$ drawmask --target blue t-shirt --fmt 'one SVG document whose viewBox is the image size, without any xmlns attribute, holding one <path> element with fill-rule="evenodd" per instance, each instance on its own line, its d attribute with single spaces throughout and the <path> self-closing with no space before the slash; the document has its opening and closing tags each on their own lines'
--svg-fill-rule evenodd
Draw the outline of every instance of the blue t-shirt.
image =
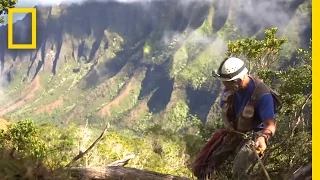
<svg viewBox="0 0 320 180">
<path fill-rule="evenodd" d="M 263 129 L 263 122 L 264 120 L 273 119 L 275 118 L 274 105 L 273 98 L 271 94 L 270 93 L 268 94 L 264 94 L 264 95 L 260 97 L 255 108 L 254 115 L 254 124 L 258 124 L 258 126 L 253 130 L 257 131 Z M 250 76 L 250 80 L 249 84 L 246 89 L 243 90 L 234 94 L 234 109 L 236 116 L 238 116 L 252 96 L 255 86 L 254 81 L 253 81 Z M 220 104 L 222 108 L 224 103 L 222 100 Z M 224 92 L 226 91 L 225 89 Z"/>
</svg>

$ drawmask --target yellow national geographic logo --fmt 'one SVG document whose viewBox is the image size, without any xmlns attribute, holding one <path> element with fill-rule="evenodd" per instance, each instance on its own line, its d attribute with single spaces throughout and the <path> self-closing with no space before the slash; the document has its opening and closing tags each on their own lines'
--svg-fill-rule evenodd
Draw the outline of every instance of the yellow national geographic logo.
<svg viewBox="0 0 320 180">
<path fill-rule="evenodd" d="M 9 8 L 8 11 L 8 49 L 36 49 L 36 29 L 37 31 L 36 22 L 36 8 Z M 32 41 L 31 44 L 13 44 L 13 14 L 16 13 L 31 13 L 32 17 L 31 26 L 32 37 Z"/>
</svg>

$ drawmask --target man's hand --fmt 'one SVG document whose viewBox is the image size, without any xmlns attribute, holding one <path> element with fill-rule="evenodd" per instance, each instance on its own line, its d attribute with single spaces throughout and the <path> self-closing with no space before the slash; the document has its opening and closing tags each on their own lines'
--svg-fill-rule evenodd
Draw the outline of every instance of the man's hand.
<svg viewBox="0 0 320 180">
<path fill-rule="evenodd" d="M 264 122 L 263 123 L 265 128 L 260 132 L 263 134 L 263 135 L 257 138 L 256 142 L 255 143 L 255 148 L 262 152 L 263 153 L 266 149 L 267 148 L 266 141 L 268 141 L 269 138 L 274 135 L 276 129 L 276 125 L 273 119 L 267 119 L 269 120 L 264 120 Z"/>
<path fill-rule="evenodd" d="M 255 148 L 261 152 L 262 154 L 266 149 L 267 147 L 266 142 L 264 137 L 260 136 L 261 137 L 258 137 L 255 143 Z"/>
</svg>

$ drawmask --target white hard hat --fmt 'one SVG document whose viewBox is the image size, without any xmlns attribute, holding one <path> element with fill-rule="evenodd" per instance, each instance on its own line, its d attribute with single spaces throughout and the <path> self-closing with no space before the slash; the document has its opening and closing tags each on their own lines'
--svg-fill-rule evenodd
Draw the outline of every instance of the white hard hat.
<svg viewBox="0 0 320 180">
<path fill-rule="evenodd" d="M 230 57 L 223 60 L 217 72 L 214 72 L 214 76 L 218 78 L 222 81 L 231 81 L 236 79 L 241 78 L 248 73 L 248 69 L 245 67 L 245 63 L 241 59 L 233 57 Z"/>
</svg>

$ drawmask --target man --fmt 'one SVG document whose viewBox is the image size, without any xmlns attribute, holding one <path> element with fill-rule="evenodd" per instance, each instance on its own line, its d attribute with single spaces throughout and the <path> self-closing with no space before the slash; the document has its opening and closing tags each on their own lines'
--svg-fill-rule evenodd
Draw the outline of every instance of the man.
<svg viewBox="0 0 320 180">
<path fill-rule="evenodd" d="M 242 180 L 248 179 L 247 171 L 253 163 L 257 160 L 256 155 L 251 146 L 250 141 L 244 139 L 242 133 L 255 132 L 255 141 L 253 147 L 262 153 L 266 150 L 268 139 L 274 135 L 276 130 L 275 117 L 275 112 L 279 105 L 274 100 L 274 92 L 260 80 L 250 76 L 244 62 L 240 59 L 233 57 L 224 59 L 219 67 L 218 71 L 213 74 L 221 81 L 225 88 L 221 104 L 223 110 L 222 117 L 226 128 L 225 133 L 214 134 L 212 138 L 199 154 L 195 162 L 193 171 L 196 176 L 200 179 L 204 178 L 219 167 L 230 155 L 237 153 L 233 163 L 233 179 Z"/>
</svg>

